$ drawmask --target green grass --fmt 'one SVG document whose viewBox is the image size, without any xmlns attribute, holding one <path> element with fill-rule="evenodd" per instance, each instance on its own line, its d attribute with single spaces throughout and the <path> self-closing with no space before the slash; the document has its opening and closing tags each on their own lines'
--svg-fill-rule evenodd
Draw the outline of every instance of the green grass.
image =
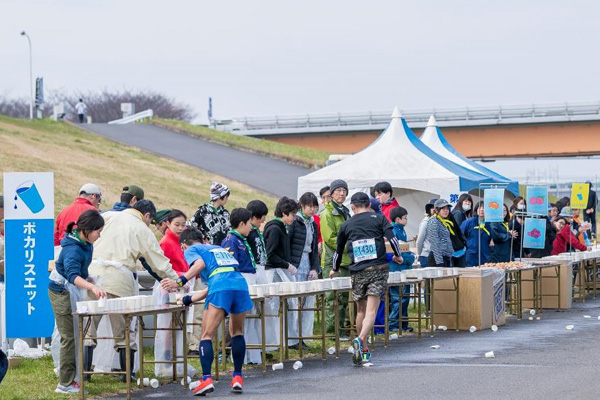
<svg viewBox="0 0 600 400">
<path fill-rule="evenodd" d="M 151 121 L 156 125 L 164 127 L 211 141 L 247 151 L 254 152 L 291 162 L 311 169 L 324 166 L 330 154 L 323 151 L 280 143 L 268 140 L 232 134 L 211 129 L 206 127 L 193 125 L 186 122 L 156 118 Z"/>
<path fill-rule="evenodd" d="M 148 153 L 136 148 L 123 145 L 63 123 L 46 120 L 22 120 L 0 116 L 0 172 L 34 171 L 54 171 L 55 189 L 55 214 L 71 203 L 84 183 L 93 182 L 101 188 L 103 195 L 102 209 L 108 209 L 120 198 L 120 189 L 129 184 L 140 185 L 145 191 L 146 197 L 154 202 L 157 208 L 178 208 L 190 217 L 200 205 L 208 201 L 211 181 L 218 181 L 228 185 L 232 194 L 226 208 L 244 207 L 251 199 L 262 199 L 272 211 L 277 199 L 242 184 L 182 163 Z M 0 173 L 0 186 L 3 179 Z"/>
</svg>

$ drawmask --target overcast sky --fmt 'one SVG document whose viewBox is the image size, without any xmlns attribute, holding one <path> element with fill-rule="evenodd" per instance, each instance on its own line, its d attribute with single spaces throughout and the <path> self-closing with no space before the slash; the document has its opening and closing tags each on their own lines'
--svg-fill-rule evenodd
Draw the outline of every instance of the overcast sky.
<svg viewBox="0 0 600 400">
<path fill-rule="evenodd" d="M 155 89 L 193 106 L 203 121 L 206 117 L 207 97 L 213 96 L 216 117 L 358 111 L 420 108 L 599 100 L 600 55 L 595 46 L 600 32 L 598 1 L 513 0 L 486 2 L 480 0 L 396 1 L 312 1 L 164 1 L 0 0 L 0 95 L 28 96 L 28 42 L 18 34 L 25 29 L 33 41 L 34 75 L 44 75 L 46 90 L 61 88 L 70 90 L 109 89 Z"/>
</svg>

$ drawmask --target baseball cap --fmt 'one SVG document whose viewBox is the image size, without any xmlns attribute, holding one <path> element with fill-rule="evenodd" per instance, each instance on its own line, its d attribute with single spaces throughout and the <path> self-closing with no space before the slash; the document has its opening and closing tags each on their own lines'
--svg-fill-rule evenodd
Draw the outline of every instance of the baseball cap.
<svg viewBox="0 0 600 400">
<path fill-rule="evenodd" d="M 152 219 L 151 223 L 155 225 L 161 223 L 165 221 L 167 216 L 171 210 L 172 209 L 161 209 L 156 212 L 156 214 L 155 218 Z"/>
<path fill-rule="evenodd" d="M 144 191 L 141 187 L 134 185 L 129 185 L 122 188 L 122 194 L 129 194 L 133 196 L 137 197 L 138 201 L 144 199 Z"/>
<path fill-rule="evenodd" d="M 561 209 L 559 216 L 562 217 L 566 217 L 571 218 L 573 217 L 573 213 L 571 208 L 567 206 Z"/>
<path fill-rule="evenodd" d="M 80 188 L 79 193 L 80 194 L 92 194 L 101 195 L 101 192 L 98 186 L 92 183 L 86 183 Z"/>
<path fill-rule="evenodd" d="M 440 209 L 445 207 L 450 206 L 450 205 L 447 200 L 443 199 L 439 199 L 435 201 L 434 206 L 436 209 Z"/>
<path fill-rule="evenodd" d="M 369 204 L 370 206 L 370 200 L 369 196 L 365 193 L 361 192 L 356 192 L 358 193 L 353 194 L 351 198 L 351 204 Z"/>
</svg>

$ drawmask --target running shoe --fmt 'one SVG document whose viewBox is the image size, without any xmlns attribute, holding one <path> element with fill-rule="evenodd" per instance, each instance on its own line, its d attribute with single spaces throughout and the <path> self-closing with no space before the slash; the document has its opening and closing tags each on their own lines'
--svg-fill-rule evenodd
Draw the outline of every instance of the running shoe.
<svg viewBox="0 0 600 400">
<path fill-rule="evenodd" d="M 65 386 L 60 384 L 60 382 L 55 389 L 55 393 L 71 395 L 72 394 L 78 394 L 80 391 L 80 387 L 78 383 L 74 381 L 69 385 Z"/>
<path fill-rule="evenodd" d="M 205 396 L 205 395 L 214 391 L 214 387 L 212 377 L 208 377 L 205 379 L 200 380 L 198 386 L 193 389 L 192 392 L 194 396 Z"/>
<path fill-rule="evenodd" d="M 353 363 L 356 365 L 360 365 L 362 361 L 363 344 L 361 339 L 358 337 L 354 339 L 352 343 L 354 352 L 353 353 Z"/>
<path fill-rule="evenodd" d="M 239 375 L 237 375 L 232 377 L 231 386 L 231 391 L 235 393 L 242 393 L 243 391 L 243 377 Z"/>
<path fill-rule="evenodd" d="M 371 354 L 369 350 L 370 349 L 364 349 L 362 353 L 362 363 L 364 364 L 370 362 Z"/>
</svg>

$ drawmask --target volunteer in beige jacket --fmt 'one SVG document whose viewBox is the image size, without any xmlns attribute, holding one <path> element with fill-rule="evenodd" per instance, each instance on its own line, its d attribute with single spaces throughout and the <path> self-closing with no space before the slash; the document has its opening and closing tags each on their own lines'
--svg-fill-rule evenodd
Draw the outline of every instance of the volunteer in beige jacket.
<svg viewBox="0 0 600 400">
<path fill-rule="evenodd" d="M 89 268 L 89 275 L 96 278 L 96 284 L 106 292 L 109 298 L 132 296 L 138 294 L 138 287 L 136 269 L 137 261 L 143 257 L 150 269 L 149 273 L 156 278 L 160 278 L 161 285 L 164 289 L 173 290 L 177 288 L 176 280 L 178 276 L 172 268 L 169 259 L 165 257 L 154 234 L 149 227 L 150 222 L 156 215 L 156 208 L 150 200 L 139 200 L 132 208 L 121 211 L 110 211 L 102 214 L 105 220 L 105 226 L 100 238 L 96 242 L 94 247 L 93 260 Z M 114 337 L 124 337 L 125 322 L 123 316 L 111 315 L 110 322 Z M 84 357 L 89 365 L 85 365 L 86 370 L 90 370 L 93 350 L 96 345 L 96 339 L 86 339 Z M 121 369 L 125 371 L 125 350 L 126 344 L 124 339 L 115 339 L 115 349 L 119 354 Z M 93 317 L 93 322 L 88 332 L 89 337 L 96 337 L 96 329 L 102 317 Z M 130 337 L 130 346 L 132 352 L 136 351 L 135 335 L 136 326 Z M 135 359 L 131 353 L 131 360 Z"/>
</svg>

